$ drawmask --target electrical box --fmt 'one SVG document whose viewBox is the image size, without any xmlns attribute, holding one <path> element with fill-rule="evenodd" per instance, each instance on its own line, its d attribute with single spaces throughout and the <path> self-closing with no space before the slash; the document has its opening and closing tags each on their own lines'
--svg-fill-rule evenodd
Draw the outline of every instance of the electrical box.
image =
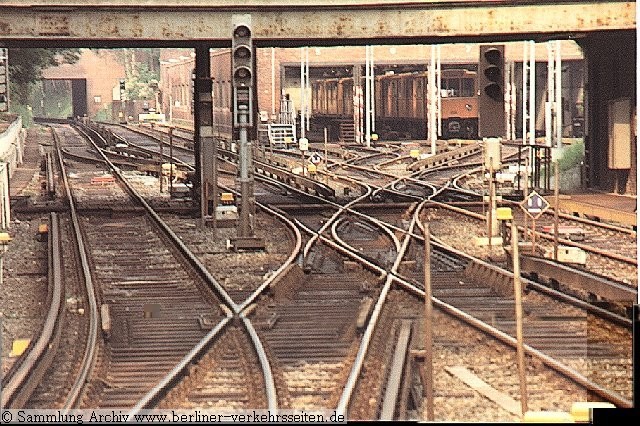
<svg viewBox="0 0 640 426">
<path fill-rule="evenodd" d="M 501 167 L 501 146 L 502 138 L 483 138 L 484 148 L 484 164 L 486 169 L 493 169 L 493 171 L 498 171 Z"/>
<path fill-rule="evenodd" d="M 613 169 L 631 169 L 631 141 L 632 133 L 631 124 L 632 120 L 631 111 L 631 102 L 629 98 L 624 98 L 610 101 L 608 106 L 609 132 L 608 168 Z"/>
<path fill-rule="evenodd" d="M 585 251 L 577 247 L 558 245 L 558 256 L 557 260 L 558 262 L 574 264 L 586 265 L 587 255 Z M 553 258 L 553 248 L 549 248 L 546 253 L 544 257 L 549 258 Z"/>
</svg>

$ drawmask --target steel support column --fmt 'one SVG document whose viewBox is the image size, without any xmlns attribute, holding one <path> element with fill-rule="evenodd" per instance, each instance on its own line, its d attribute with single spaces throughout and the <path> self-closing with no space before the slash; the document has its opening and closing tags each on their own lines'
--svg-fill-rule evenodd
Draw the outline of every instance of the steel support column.
<svg viewBox="0 0 640 426">
<path fill-rule="evenodd" d="M 214 172 L 214 152 L 212 102 L 212 84 L 210 68 L 210 60 L 209 47 L 205 45 L 200 45 L 195 47 L 195 61 L 194 104 L 194 150 L 196 169 L 194 181 L 194 193 L 199 195 L 201 216 L 202 221 L 207 216 L 214 216 L 214 189 L 215 185 Z"/>
</svg>

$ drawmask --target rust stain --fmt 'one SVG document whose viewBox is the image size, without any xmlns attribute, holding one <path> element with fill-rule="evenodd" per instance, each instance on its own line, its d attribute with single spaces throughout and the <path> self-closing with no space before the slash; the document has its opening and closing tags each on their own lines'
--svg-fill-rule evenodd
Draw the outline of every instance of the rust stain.
<svg viewBox="0 0 640 426">
<path fill-rule="evenodd" d="M 70 33 L 68 17 L 64 16 L 52 15 L 40 15 L 38 18 L 38 33 L 43 36 L 50 35 L 70 35 Z"/>
<path fill-rule="evenodd" d="M 443 20 L 442 17 L 436 17 L 429 22 L 429 27 L 431 31 L 436 32 L 443 32 L 448 31 L 449 28 Z"/>
<path fill-rule="evenodd" d="M 132 26 L 131 30 L 134 37 L 142 37 L 143 33 L 143 29 L 141 24 L 140 23 L 140 16 L 135 14 L 132 18 Z"/>
</svg>

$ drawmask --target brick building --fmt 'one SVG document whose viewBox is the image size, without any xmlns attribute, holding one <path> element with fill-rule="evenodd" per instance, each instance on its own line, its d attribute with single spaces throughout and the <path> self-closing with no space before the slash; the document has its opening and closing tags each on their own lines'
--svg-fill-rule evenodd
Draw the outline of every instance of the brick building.
<svg viewBox="0 0 640 426">
<path fill-rule="evenodd" d="M 279 113 L 281 93 L 287 93 L 292 101 L 295 109 L 300 110 L 300 64 L 303 54 L 301 48 L 256 48 L 258 110 L 270 116 Z M 165 49 L 161 56 L 161 79 L 160 83 L 162 102 L 161 108 L 167 117 L 192 123 L 190 76 L 195 64 L 193 51 L 188 49 Z M 310 81 L 323 78 L 352 76 L 354 65 L 365 65 L 365 46 L 343 46 L 339 47 L 309 47 L 308 52 Z M 389 45 L 374 47 L 374 59 L 376 75 L 392 72 L 424 70 L 430 58 L 431 47 L 426 45 Z M 583 55 L 578 45 L 571 41 L 562 41 L 561 54 L 563 61 L 563 95 L 566 105 L 571 106 L 565 118 L 565 123 L 571 123 L 572 116 L 581 114 L 580 108 L 582 101 L 584 81 L 582 69 Z M 230 101 L 230 49 L 212 49 L 211 54 L 214 105 L 219 109 L 226 107 Z M 441 48 L 441 60 L 443 64 L 475 67 L 479 56 L 478 44 L 463 43 L 459 44 L 444 44 Z M 545 94 L 547 49 L 545 44 L 536 44 L 537 76 L 537 104 L 541 104 Z M 505 43 L 506 60 L 516 62 L 516 80 L 521 74 L 521 65 L 523 54 L 523 42 Z M 541 131 L 544 127 L 544 109 L 539 109 L 535 126 Z M 307 91 L 307 99 L 311 98 L 311 92 Z M 228 125 L 225 120 L 220 126 Z"/>
<path fill-rule="evenodd" d="M 74 64 L 65 64 L 43 70 L 43 80 L 71 80 L 71 85 L 73 109 L 74 115 L 85 115 L 94 118 L 111 119 L 113 114 L 112 105 L 114 97 L 119 98 L 119 80 L 125 78 L 125 67 L 119 63 L 113 50 L 97 50 L 83 49 L 79 61 Z"/>
</svg>

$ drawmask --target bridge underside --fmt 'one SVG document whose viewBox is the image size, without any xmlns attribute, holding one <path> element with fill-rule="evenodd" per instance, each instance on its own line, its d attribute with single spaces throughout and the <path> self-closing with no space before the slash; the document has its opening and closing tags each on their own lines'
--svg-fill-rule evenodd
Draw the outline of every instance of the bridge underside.
<svg viewBox="0 0 640 426">
<path fill-rule="evenodd" d="M 159 1 L 115 0 L 107 6 L 100 0 L 80 0 L 9 0 L 0 7 L 0 45 L 15 46 L 79 46 L 94 47 L 141 46 L 192 46 L 195 41 L 206 41 L 211 47 L 226 47 L 230 45 L 231 16 L 235 13 L 248 13 L 252 15 L 253 35 L 257 46 L 336 45 L 372 43 L 380 44 L 456 42 L 469 41 L 545 40 L 551 38 L 582 38 L 586 32 L 635 29 L 635 1 L 575 1 L 542 0 L 532 1 L 497 0 L 477 1 L 453 0 L 416 1 L 372 0 L 290 1 L 284 7 L 273 0 L 235 2 L 230 0 L 203 1 L 199 0 L 177 0 Z"/>
</svg>

